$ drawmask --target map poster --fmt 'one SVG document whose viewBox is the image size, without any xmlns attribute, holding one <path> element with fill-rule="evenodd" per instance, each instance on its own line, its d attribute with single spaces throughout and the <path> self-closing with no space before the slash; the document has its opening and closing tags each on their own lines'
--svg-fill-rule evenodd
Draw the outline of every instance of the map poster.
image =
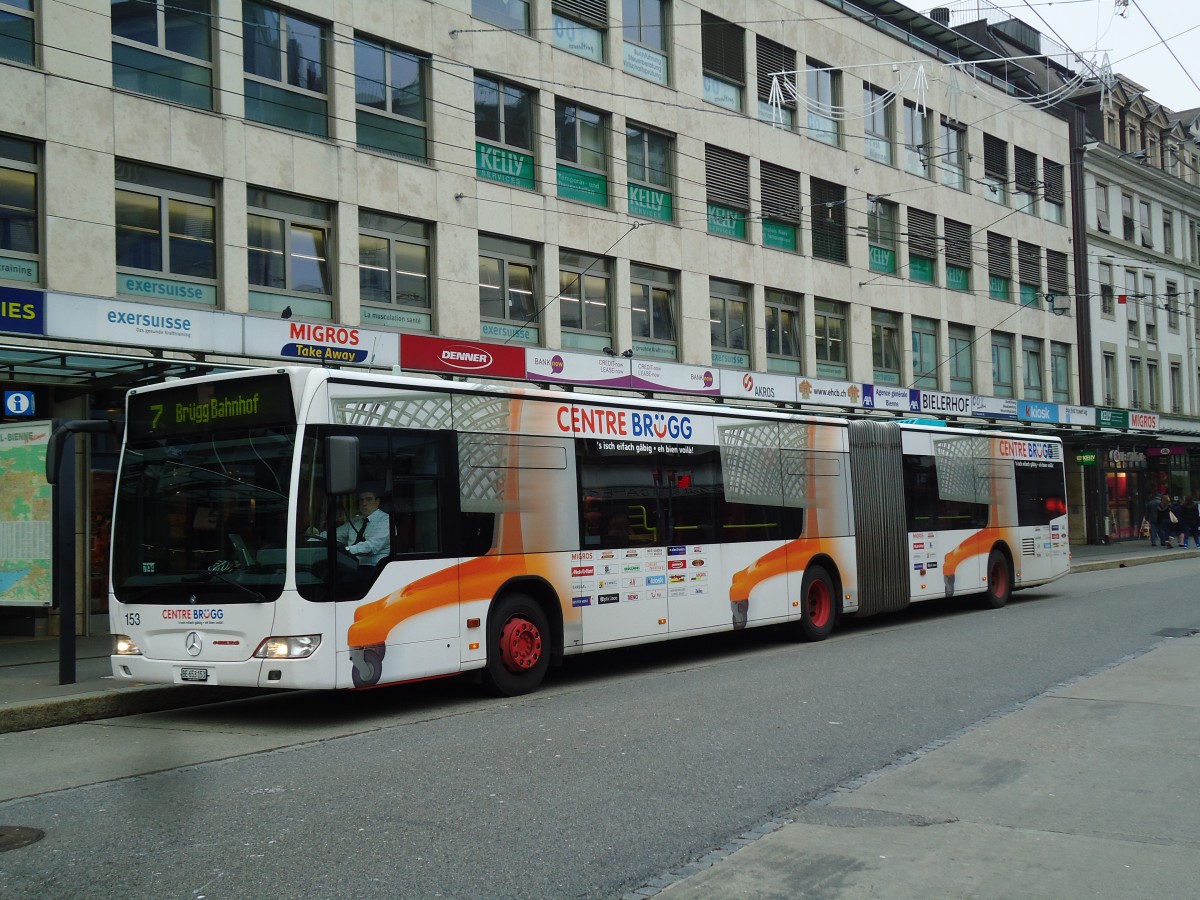
<svg viewBox="0 0 1200 900">
<path fill-rule="evenodd" d="M 32 421 L 27 423 L 0 425 L 0 606 L 48 606 L 52 604 L 52 490 L 46 479 L 46 457 L 52 425 L 49 421 Z"/>
</svg>

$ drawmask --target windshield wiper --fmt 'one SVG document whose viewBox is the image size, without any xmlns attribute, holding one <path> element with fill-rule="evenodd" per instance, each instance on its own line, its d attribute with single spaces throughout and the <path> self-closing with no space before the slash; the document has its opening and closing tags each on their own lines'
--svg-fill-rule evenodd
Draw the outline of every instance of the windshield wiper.
<svg viewBox="0 0 1200 900">
<path fill-rule="evenodd" d="M 266 597 L 259 592 L 232 579 L 220 572 L 211 569 L 202 572 L 198 572 L 191 576 L 185 576 L 181 581 L 186 582 L 192 581 L 207 583 L 215 577 L 221 581 L 246 593 L 258 603 L 266 603 Z"/>
</svg>

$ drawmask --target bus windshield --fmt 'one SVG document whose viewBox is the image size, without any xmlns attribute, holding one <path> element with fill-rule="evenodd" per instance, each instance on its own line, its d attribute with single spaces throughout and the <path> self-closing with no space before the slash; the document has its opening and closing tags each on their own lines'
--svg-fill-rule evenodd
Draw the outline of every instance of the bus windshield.
<svg viewBox="0 0 1200 900">
<path fill-rule="evenodd" d="M 131 400 L 128 435 L 116 493 L 114 531 L 122 536 L 114 552 L 112 574 L 114 594 L 120 602 L 177 603 L 195 598 L 201 602 L 253 603 L 278 599 L 284 583 L 288 490 L 297 430 L 289 404 L 260 402 L 274 390 L 253 392 L 254 412 L 242 416 L 230 413 L 236 396 L 197 397 L 192 388 L 152 392 Z M 186 409 L 193 422 L 179 423 L 175 408 Z M 282 416 L 268 412 L 267 405 L 285 410 Z M 196 414 L 203 403 L 209 405 L 209 415 Z"/>
</svg>

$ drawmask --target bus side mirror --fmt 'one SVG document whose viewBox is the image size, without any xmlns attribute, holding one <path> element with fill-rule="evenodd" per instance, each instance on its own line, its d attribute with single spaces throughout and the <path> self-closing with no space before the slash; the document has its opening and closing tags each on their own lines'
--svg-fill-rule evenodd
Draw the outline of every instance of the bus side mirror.
<svg viewBox="0 0 1200 900">
<path fill-rule="evenodd" d="M 353 436 L 326 436 L 325 441 L 325 463 L 324 472 L 326 493 L 334 496 L 352 494 L 357 490 L 358 479 L 359 439 Z"/>
</svg>

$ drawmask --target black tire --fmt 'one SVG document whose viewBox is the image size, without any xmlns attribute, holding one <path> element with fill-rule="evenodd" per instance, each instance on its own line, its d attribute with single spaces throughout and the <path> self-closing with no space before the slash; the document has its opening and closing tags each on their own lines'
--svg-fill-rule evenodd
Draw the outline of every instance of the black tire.
<svg viewBox="0 0 1200 900">
<path fill-rule="evenodd" d="M 983 604 L 986 609 L 999 609 L 1005 606 L 1011 597 L 1013 581 L 1013 574 L 1011 565 L 1005 553 L 998 548 L 994 548 L 989 555 L 986 572 L 987 582 L 987 587 L 983 595 Z"/>
<path fill-rule="evenodd" d="M 794 626 L 796 637 L 804 641 L 814 642 L 823 640 L 828 637 L 835 627 L 840 610 L 840 603 L 833 580 L 823 567 L 811 566 L 806 569 L 801 588 L 800 600 L 801 618 Z"/>
<path fill-rule="evenodd" d="M 548 620 L 543 610 L 532 598 L 522 593 L 508 593 L 498 600 L 489 618 L 486 668 L 484 672 L 484 683 L 495 693 L 501 696 L 514 696 L 532 692 L 540 686 L 548 669 L 552 648 Z"/>
<path fill-rule="evenodd" d="M 356 651 L 351 651 L 352 673 L 352 681 L 355 688 L 371 687 L 379 683 L 382 673 L 382 663 L 385 652 L 385 645 L 379 645 L 366 647 Z"/>
</svg>

